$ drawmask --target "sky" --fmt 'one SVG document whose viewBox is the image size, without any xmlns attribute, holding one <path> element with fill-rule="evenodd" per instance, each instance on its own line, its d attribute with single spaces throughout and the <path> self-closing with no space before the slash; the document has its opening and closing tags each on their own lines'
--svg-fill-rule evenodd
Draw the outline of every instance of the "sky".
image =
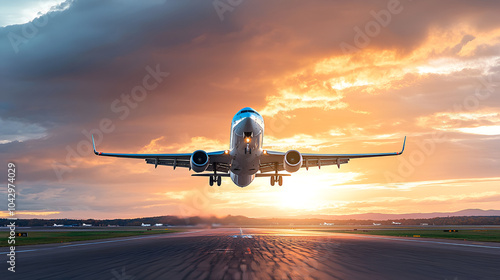
<svg viewBox="0 0 500 280">
<path fill-rule="evenodd" d="M 168 215 L 191 216 L 198 215 L 272 217 L 355 214 L 362 213 L 415 213 L 450 212 L 465 209 L 500 209 L 500 3 L 496 1 L 413 1 L 407 0 L 345 1 L 244 1 L 175 1 L 171 0 L 127 1 L 72 0 L 67 1 L 2 1 L 0 28 L 0 139 L 1 182 L 7 182 L 7 163 L 16 164 L 16 210 L 19 218 L 126 218 Z M 304 169 L 284 179 L 284 185 L 271 187 L 267 178 L 257 178 L 249 187 L 239 188 L 225 177 L 220 187 L 209 187 L 206 178 L 192 177 L 187 169 L 160 166 L 156 169 L 142 160 L 95 157 L 92 152 L 89 135 L 94 134 L 99 151 L 136 153 L 149 152 L 169 153 L 228 149 L 230 122 L 236 111 L 248 106 L 263 114 L 265 125 L 264 147 L 270 150 L 327 153 L 396 152 L 401 149 L 403 138 L 407 136 L 406 150 L 402 156 L 352 160 L 341 166 Z M 5 202 L 0 205 L 0 216 L 8 216 Z M 2 197 L 8 190 L 3 183 Z"/>
</svg>

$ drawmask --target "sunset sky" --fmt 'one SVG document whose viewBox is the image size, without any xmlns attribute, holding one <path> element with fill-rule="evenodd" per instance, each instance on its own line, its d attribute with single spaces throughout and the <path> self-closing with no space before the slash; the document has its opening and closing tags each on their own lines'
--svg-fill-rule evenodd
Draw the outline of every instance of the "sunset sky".
<svg viewBox="0 0 500 280">
<path fill-rule="evenodd" d="M 408 0 L 352 1 L 261 1 L 192 0 L 119 1 L 76 0 L 72 1 L 2 1 L 0 29 L 0 164 L 1 194 L 6 197 L 7 163 L 14 162 L 17 167 L 17 217 L 58 218 L 126 218 L 165 215 L 245 215 L 251 217 L 280 217 L 300 215 L 333 215 L 367 213 L 407 213 L 448 212 L 471 208 L 500 210 L 500 1 L 412 1 Z M 187 169 L 148 165 L 142 160 L 95 157 L 88 136 L 94 132 L 99 151 L 132 153 L 157 152 L 164 153 L 223 150 L 229 147 L 230 120 L 239 109 L 249 106 L 259 111 L 265 119 L 264 147 L 268 150 L 331 153 L 397 152 L 407 135 L 406 149 L 403 156 L 352 160 L 339 169 L 335 166 L 302 170 L 284 179 L 284 187 L 270 186 L 268 178 L 257 178 L 249 187 L 239 188 L 226 177 L 220 187 L 209 187 L 207 178 L 191 177 Z M 1 216 L 7 216 L 7 201 L 0 203 Z"/>
</svg>

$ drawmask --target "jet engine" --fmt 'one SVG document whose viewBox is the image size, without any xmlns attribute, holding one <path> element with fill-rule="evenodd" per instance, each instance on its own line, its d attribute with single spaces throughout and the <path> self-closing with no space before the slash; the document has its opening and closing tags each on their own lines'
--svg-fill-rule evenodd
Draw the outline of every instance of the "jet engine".
<svg viewBox="0 0 500 280">
<path fill-rule="evenodd" d="M 198 173 L 200 172 L 204 172 L 207 168 L 209 164 L 209 157 L 207 153 L 205 151 L 201 150 L 196 150 L 191 156 L 190 161 L 190 165 L 192 170 Z"/>
<path fill-rule="evenodd" d="M 292 173 L 297 171 L 301 168 L 302 164 L 302 156 L 299 151 L 294 150 L 291 150 L 287 151 L 284 157 L 284 167 L 287 172 Z"/>
</svg>

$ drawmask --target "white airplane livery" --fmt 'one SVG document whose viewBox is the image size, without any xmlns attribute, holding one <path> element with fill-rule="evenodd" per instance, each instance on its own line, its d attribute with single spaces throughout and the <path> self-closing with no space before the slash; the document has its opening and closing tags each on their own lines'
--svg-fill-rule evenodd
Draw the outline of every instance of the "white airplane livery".
<svg viewBox="0 0 500 280">
<path fill-rule="evenodd" d="M 229 150 L 209 152 L 198 150 L 191 153 L 157 154 L 138 154 L 106 153 L 96 151 L 95 143 L 93 138 L 94 153 L 99 156 L 103 156 L 144 159 L 149 164 L 154 164 L 155 168 L 159 165 L 188 168 L 196 173 L 191 176 L 208 176 L 210 187 L 215 183 L 220 186 L 222 177 L 230 177 L 235 184 L 240 187 L 248 186 L 256 177 L 269 177 L 271 185 L 283 185 L 283 176 L 288 176 L 302 168 L 317 167 L 337 165 L 339 169 L 341 164 L 349 163 L 349 159 L 399 155 L 403 153 L 406 139 L 406 136 L 403 142 L 403 147 L 400 152 L 386 153 L 351 154 L 319 154 L 301 153 L 295 149 L 284 152 L 269 151 L 263 148 L 264 126 L 264 121 L 261 115 L 251 108 L 247 107 L 240 110 L 232 120 Z M 289 173 L 279 173 L 284 170 Z"/>
</svg>

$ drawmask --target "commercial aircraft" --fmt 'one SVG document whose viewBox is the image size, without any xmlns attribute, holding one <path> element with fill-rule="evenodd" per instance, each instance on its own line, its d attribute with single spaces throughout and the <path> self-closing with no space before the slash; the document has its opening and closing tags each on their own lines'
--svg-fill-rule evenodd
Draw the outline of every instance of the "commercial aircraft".
<svg viewBox="0 0 500 280">
<path fill-rule="evenodd" d="M 243 234 L 243 232 L 242 228 L 240 228 L 240 232 L 238 236 L 238 234 L 236 235 L 231 236 L 234 238 L 253 238 L 253 236 L 251 235 L 247 235 Z"/>
<path fill-rule="evenodd" d="M 230 177 L 235 184 L 240 187 L 248 186 L 256 177 L 270 177 L 270 182 L 273 186 L 277 183 L 282 186 L 284 176 L 288 176 L 302 168 L 319 167 L 337 164 L 340 169 L 340 165 L 348 163 L 350 159 L 361 158 L 399 155 L 403 153 L 406 140 L 405 136 L 403 143 L 403 147 L 400 152 L 386 153 L 342 154 L 321 154 L 301 153 L 295 149 L 284 152 L 269 151 L 263 148 L 264 126 L 264 121 L 261 115 L 252 108 L 247 107 L 240 110 L 232 119 L 229 150 L 209 152 L 198 150 L 191 153 L 163 154 L 133 154 L 97 152 L 94 140 L 92 136 L 94 153 L 99 156 L 103 156 L 144 159 L 147 164 L 154 164 L 155 168 L 159 165 L 173 166 L 174 171 L 177 167 L 188 168 L 196 173 L 191 176 L 208 176 L 210 187 L 215 183 L 220 186 L 222 177 Z M 289 173 L 278 173 L 285 170 Z"/>
</svg>

